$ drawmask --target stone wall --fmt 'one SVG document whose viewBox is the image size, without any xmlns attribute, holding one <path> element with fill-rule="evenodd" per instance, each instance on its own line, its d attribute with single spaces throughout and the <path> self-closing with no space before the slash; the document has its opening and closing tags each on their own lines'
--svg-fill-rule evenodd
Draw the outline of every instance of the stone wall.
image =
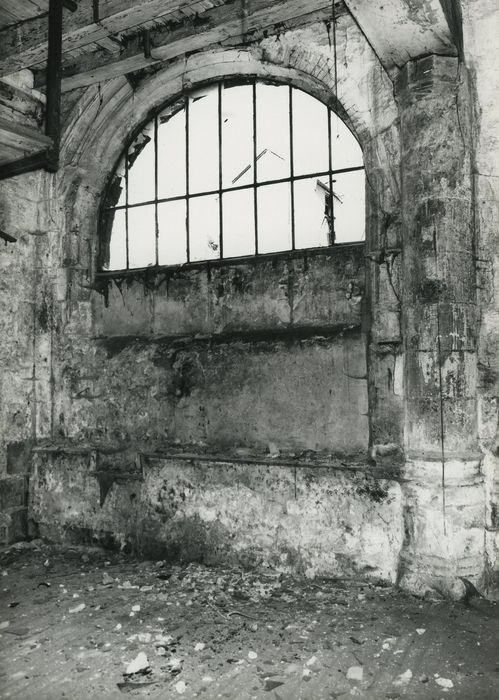
<svg viewBox="0 0 499 700">
<path fill-rule="evenodd" d="M 75 543 L 94 542 L 135 552 L 145 557 L 241 566 L 247 568 L 262 566 L 306 576 L 357 575 L 395 583 L 403 534 L 401 489 L 399 484 L 381 477 L 376 478 L 365 469 L 346 469 L 340 465 L 286 462 L 277 457 L 267 462 L 245 458 L 228 460 L 193 454 L 110 453 L 66 447 L 57 449 L 41 448 L 36 452 L 31 483 L 32 492 L 31 511 L 43 536 L 57 540 L 62 537 Z"/>
<path fill-rule="evenodd" d="M 277 449 L 286 453 L 313 449 L 357 458 L 364 455 L 368 444 L 365 344 L 360 331 L 365 247 L 359 245 L 312 253 L 282 254 L 251 261 L 205 265 L 146 273 L 129 273 L 118 279 L 107 276 L 98 279 L 99 291 L 91 293 L 92 330 L 62 337 L 58 347 L 59 375 L 63 384 L 56 400 L 56 436 L 122 445 L 125 441 L 201 444 L 212 450 L 244 446 L 263 453 Z"/>
<path fill-rule="evenodd" d="M 498 117 L 490 86 L 497 81 L 495 37 L 499 13 L 492 0 L 463 0 L 464 54 L 460 57 L 422 56 L 387 74 L 357 24 L 344 14 L 337 32 L 337 75 L 327 26 L 321 23 L 284 30 L 240 47 L 225 46 L 190 55 L 130 83 L 124 76 L 67 96 L 60 172 L 54 177 L 32 175 L 1 185 L 3 225 L 21 233 L 17 250 L 8 249 L 8 278 L 1 290 L 13 317 L 2 316 L 8 341 L 0 371 L 2 460 L 36 444 L 31 512 L 45 534 L 98 538 L 145 552 L 154 547 L 192 558 L 195 539 L 205 543 L 197 558 L 257 561 L 306 573 L 370 572 L 421 593 L 434 588 L 457 596 L 462 575 L 490 593 L 496 584 L 498 563 L 497 346 Z M 362 143 L 367 173 L 367 234 L 365 247 L 336 248 L 332 253 L 283 255 L 252 261 L 149 273 L 118 279 L 96 275 L 98 210 L 106 181 L 129 133 L 165 101 L 200 82 L 240 74 L 290 82 L 339 109 Z"/>
</svg>

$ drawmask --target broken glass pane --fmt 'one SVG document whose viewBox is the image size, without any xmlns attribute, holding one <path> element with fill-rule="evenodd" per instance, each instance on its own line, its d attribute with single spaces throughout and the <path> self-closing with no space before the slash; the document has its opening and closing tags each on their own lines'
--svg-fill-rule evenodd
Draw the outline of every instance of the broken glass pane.
<svg viewBox="0 0 499 700">
<path fill-rule="evenodd" d="M 315 177 L 295 181 L 294 186 L 295 243 L 295 248 L 326 246 L 330 244 L 330 200 L 329 179 L 327 176 L 319 178 Z"/>
<path fill-rule="evenodd" d="M 186 262 L 187 258 L 186 250 L 187 246 L 186 221 L 186 201 L 183 199 L 158 204 L 158 246 L 159 264 L 164 265 L 181 264 Z"/>
<path fill-rule="evenodd" d="M 219 199 L 218 195 L 209 195 L 190 198 L 189 203 L 190 261 L 214 259 L 220 257 L 219 234 Z"/>
<path fill-rule="evenodd" d="M 315 98 L 300 90 L 293 89 L 292 94 L 293 122 L 293 162 L 295 175 L 302 175 L 310 173 L 324 172 L 329 170 L 328 141 L 328 112 L 327 107 Z"/>
<path fill-rule="evenodd" d="M 123 206 L 126 204 L 126 176 L 125 157 L 123 156 L 120 160 L 111 178 L 107 192 L 107 196 L 105 204 L 106 207 Z"/>
<path fill-rule="evenodd" d="M 128 150 L 128 203 L 132 204 L 155 200 L 155 163 L 154 140 L 154 121 L 142 130 L 130 146 Z"/>
<path fill-rule="evenodd" d="M 365 174 L 363 170 L 333 175 L 333 199 L 335 239 L 336 243 L 360 241 L 365 240 Z"/>
<path fill-rule="evenodd" d="M 290 182 L 271 185 L 266 185 L 258 188 L 258 195 L 257 204 L 259 253 L 265 253 L 291 249 L 291 218 L 290 195 Z"/>
<path fill-rule="evenodd" d="M 129 267 L 134 268 L 145 267 L 156 264 L 155 204 L 128 208 L 128 229 Z"/>
<path fill-rule="evenodd" d="M 223 206 L 223 252 L 224 258 L 251 255 L 255 253 L 254 203 L 254 189 L 246 189 L 223 194 L 222 202 Z"/>
<path fill-rule="evenodd" d="M 222 88 L 222 181 L 225 188 L 253 183 L 253 107 L 252 86 L 247 85 Z"/>
<path fill-rule="evenodd" d="M 289 88 L 285 86 L 280 86 L 257 84 L 256 89 L 257 155 L 257 181 L 261 182 L 269 180 L 285 178 L 290 176 L 290 155 L 289 114 Z"/>
<path fill-rule="evenodd" d="M 219 188 L 218 111 L 218 84 L 196 91 L 189 96 L 189 192 L 192 193 L 215 190 Z"/>
<path fill-rule="evenodd" d="M 362 151 L 358 142 L 352 133 L 344 123 L 335 113 L 331 112 L 330 116 L 331 122 L 331 139 L 332 169 L 335 170 L 360 166 L 363 166 L 363 156 Z"/>
<path fill-rule="evenodd" d="M 158 115 L 158 198 L 162 199 L 174 196 L 180 196 L 186 194 L 186 183 L 185 110 L 181 109 L 171 116 L 171 110 Z"/>
<path fill-rule="evenodd" d="M 109 242 L 109 253 L 108 262 L 104 261 L 103 269 L 114 270 L 121 270 L 127 268 L 126 261 L 126 211 L 124 210 L 110 210 L 105 213 L 103 221 L 104 227 L 104 236 L 106 236 L 106 230 L 111 227 Z"/>
</svg>

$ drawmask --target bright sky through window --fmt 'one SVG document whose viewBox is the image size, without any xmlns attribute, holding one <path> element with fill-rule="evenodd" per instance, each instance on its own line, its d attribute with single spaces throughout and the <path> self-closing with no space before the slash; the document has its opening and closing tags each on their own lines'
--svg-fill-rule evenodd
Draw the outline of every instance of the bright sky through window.
<svg viewBox="0 0 499 700">
<path fill-rule="evenodd" d="M 254 255 L 364 240 L 364 222 L 365 178 L 361 148 L 355 138 L 339 117 L 322 103 L 303 91 L 284 85 L 266 84 L 255 81 L 247 84 L 216 83 L 189 93 L 161 112 L 136 135 L 115 170 L 103 210 L 104 269 L 121 270 Z"/>
</svg>

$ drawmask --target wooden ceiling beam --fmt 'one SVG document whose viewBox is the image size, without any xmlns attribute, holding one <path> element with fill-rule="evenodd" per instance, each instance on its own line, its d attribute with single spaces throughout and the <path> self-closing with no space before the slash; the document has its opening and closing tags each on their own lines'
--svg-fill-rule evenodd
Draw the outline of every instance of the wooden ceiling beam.
<svg viewBox="0 0 499 700">
<path fill-rule="evenodd" d="M 315 21 L 331 19 L 331 4 L 330 0 L 253 0 L 250 13 L 243 16 L 240 3 L 234 3 L 213 8 L 196 17 L 168 29 L 163 27 L 150 31 L 150 52 L 145 50 L 143 39 L 140 35 L 128 41 L 127 47 L 118 55 L 111 55 L 100 52 L 83 56 L 77 61 L 63 70 L 62 88 L 63 92 L 101 82 L 136 71 L 157 63 L 178 58 L 183 55 L 224 43 L 239 44 L 248 43 L 271 28 L 303 20 Z M 346 13 L 345 6 L 341 2 L 336 17 Z"/>
<path fill-rule="evenodd" d="M 99 0 L 99 21 L 94 23 L 93 3 L 86 0 L 80 0 L 74 12 L 64 9 L 63 53 L 84 47 L 106 39 L 111 35 L 118 34 L 140 28 L 144 23 L 160 19 L 185 5 L 193 5 L 195 0 Z M 46 15 L 38 16 L 16 25 L 7 27 L 0 31 L 0 76 L 5 75 L 42 63 L 46 60 L 48 43 L 48 23 Z"/>
</svg>

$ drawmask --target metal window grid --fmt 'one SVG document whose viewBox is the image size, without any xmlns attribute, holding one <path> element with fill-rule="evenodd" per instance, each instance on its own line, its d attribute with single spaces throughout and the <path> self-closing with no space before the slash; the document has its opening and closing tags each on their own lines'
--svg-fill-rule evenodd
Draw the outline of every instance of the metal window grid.
<svg viewBox="0 0 499 700">
<path fill-rule="evenodd" d="M 186 200 L 186 262 L 191 263 L 189 203 L 191 199 L 204 196 L 218 195 L 219 219 L 219 259 L 224 259 L 223 248 L 223 194 L 245 190 L 253 190 L 255 241 L 255 256 L 259 256 L 258 225 L 258 189 L 263 186 L 290 183 L 291 243 L 291 251 L 296 250 L 295 227 L 294 182 L 314 178 L 327 177 L 329 181 L 329 197 L 326 202 L 329 213 L 329 247 L 335 243 L 333 189 L 334 175 L 366 170 L 364 165 L 337 169 L 333 169 L 331 117 L 335 112 L 323 103 L 327 111 L 328 151 L 328 169 L 299 175 L 294 174 L 294 135 L 293 112 L 293 93 L 296 88 L 289 84 L 288 101 L 290 144 L 290 173 L 289 177 L 258 181 L 257 172 L 258 165 L 257 140 L 257 85 L 259 81 L 253 79 L 250 83 L 252 87 L 252 117 L 253 131 L 252 135 L 253 147 L 252 161 L 253 171 L 253 183 L 223 187 L 223 147 L 222 102 L 223 79 L 210 85 L 217 85 L 218 134 L 218 188 L 196 192 L 190 192 L 189 173 L 190 124 L 189 117 L 189 94 L 184 95 L 185 125 L 185 194 L 158 198 L 158 112 L 153 119 L 154 159 L 154 199 L 129 204 L 129 174 L 128 153 L 134 139 L 125 150 L 125 205 L 106 206 L 107 195 L 101 213 L 125 210 L 126 269 L 131 269 L 129 255 L 129 223 L 128 210 L 148 205 L 155 205 L 155 266 L 159 266 L 159 241 L 158 204 Z M 239 84 L 249 84 L 245 81 L 240 83 L 231 82 L 231 86 Z M 236 257 L 248 258 L 248 254 L 244 254 Z"/>
</svg>

